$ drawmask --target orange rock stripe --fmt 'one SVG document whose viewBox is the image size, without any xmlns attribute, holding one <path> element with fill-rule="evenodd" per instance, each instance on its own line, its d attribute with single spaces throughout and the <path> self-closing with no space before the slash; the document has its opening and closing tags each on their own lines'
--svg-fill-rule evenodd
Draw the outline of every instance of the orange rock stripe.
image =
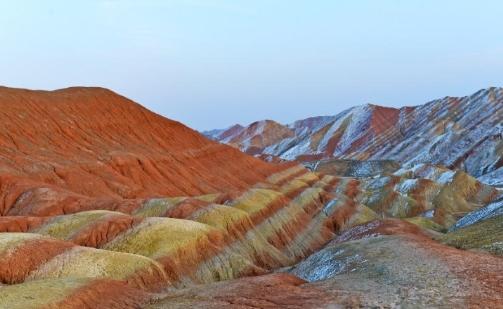
<svg viewBox="0 0 503 309">
<path fill-rule="evenodd" d="M 290 181 L 309 172 L 310 171 L 306 169 L 302 169 L 292 174 L 288 175 L 284 178 L 276 182 L 275 185 L 280 186 L 281 186 Z"/>
<path fill-rule="evenodd" d="M 200 200 L 193 198 L 189 198 L 182 201 L 177 204 L 173 207 L 167 210 L 165 214 L 166 217 L 184 219 L 190 217 L 194 213 L 210 205 L 211 203 Z"/>
<path fill-rule="evenodd" d="M 226 234 L 223 242 L 217 246 L 213 246 L 208 254 L 201 258 L 193 261 L 192 266 L 184 265 L 183 276 L 190 276 L 200 263 L 218 254 L 227 246 L 229 246 L 250 231 L 254 229 L 266 219 L 272 217 L 277 211 L 291 204 L 291 200 L 283 197 L 279 197 L 268 205 L 266 211 L 258 213 L 252 216 L 249 224 L 241 222 L 236 222 L 227 229 L 233 231 Z M 279 249 L 285 248 L 295 237 L 299 232 L 307 228 L 310 220 L 331 196 L 327 192 L 318 203 L 314 202 L 304 206 L 304 210 L 298 214 L 288 223 L 277 228 L 274 236 L 269 237 L 268 242 Z M 243 276 L 263 274 L 267 269 L 252 267 L 240 273 L 240 276 Z M 332 234 L 326 227 L 322 227 L 322 232 L 325 242 L 319 243 L 311 244 L 312 250 L 322 245 L 331 238 Z M 171 264 L 178 260 L 171 257 L 167 257 L 160 263 L 167 264 Z M 173 274 L 170 279 L 177 282 L 181 276 Z M 257 266 L 261 264 L 259 260 L 256 260 Z"/>
<path fill-rule="evenodd" d="M 98 308 L 117 309 L 135 309 L 142 308 L 153 295 L 143 291 L 132 287 L 123 282 L 119 281 L 103 279 L 91 281 L 82 287 L 76 289 L 62 301 L 54 304 L 49 304 L 43 308 L 46 309 L 72 308 L 91 309 Z"/>
<path fill-rule="evenodd" d="M 277 248 L 281 250 L 288 246 L 295 239 L 297 235 L 305 231 L 309 226 L 310 221 L 314 218 L 317 213 L 319 213 L 325 204 L 331 197 L 329 193 L 326 193 L 321 195 L 321 200 L 311 202 L 304 206 L 304 211 L 301 211 L 286 224 L 282 225 L 281 229 L 278 229 L 275 234 L 268 238 L 268 241 L 272 244 Z M 331 231 L 326 231 L 326 233 L 322 233 L 327 236 L 327 241 L 332 235 Z M 323 244 L 311 244 L 312 246 L 321 245 Z"/>
<path fill-rule="evenodd" d="M 69 242 L 50 239 L 35 239 L 26 241 L 17 247 L 12 251 L 3 253 L 0 257 L 0 280 L 2 283 L 11 284 L 22 283 L 29 274 L 48 261 L 52 258 L 75 246 L 75 245 Z"/>
<path fill-rule="evenodd" d="M 208 235 L 210 242 L 204 240 L 195 245 L 195 248 L 200 249 L 199 255 L 194 256 L 194 251 L 186 248 L 180 248 L 177 253 L 170 256 L 163 257 L 156 260 L 164 266 L 169 278 L 170 282 L 176 282 L 180 281 L 182 277 L 190 277 L 201 263 L 212 258 L 222 252 L 225 248 L 244 236 L 247 232 L 253 229 L 263 221 L 282 208 L 289 204 L 290 200 L 282 196 L 269 203 L 265 210 L 251 216 L 250 223 L 236 222 L 230 225 L 229 230 L 233 232 L 219 233 Z M 251 269 L 249 273 L 263 273 L 265 270 Z"/>
<path fill-rule="evenodd" d="M 117 236 L 138 224 L 144 219 L 126 215 L 122 216 L 116 216 L 112 215 L 110 216 L 106 216 L 90 225 L 77 232 L 72 236 L 71 241 L 78 245 L 90 247 L 98 248 L 111 241 Z"/>
<path fill-rule="evenodd" d="M 27 232 L 31 230 L 40 226 L 47 221 L 51 217 L 42 217 L 12 216 L 7 217 L 0 217 L 0 232 Z"/>
</svg>

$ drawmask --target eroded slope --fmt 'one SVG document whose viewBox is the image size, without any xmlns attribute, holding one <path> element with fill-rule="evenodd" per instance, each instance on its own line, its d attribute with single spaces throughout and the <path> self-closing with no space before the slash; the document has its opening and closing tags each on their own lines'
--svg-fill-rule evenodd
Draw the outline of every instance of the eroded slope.
<svg viewBox="0 0 503 309">
<path fill-rule="evenodd" d="M 118 204 L 115 200 L 160 196 L 195 195 L 244 189 L 268 176 L 281 168 L 244 155 L 232 148 L 209 141 L 201 135 L 179 123 L 160 116 L 121 96 L 103 88 L 71 88 L 54 91 L 35 91 L 0 87 L 0 214 L 25 214 L 27 208 L 53 208 L 54 213 L 60 212 L 63 207 L 85 208 L 95 204 Z"/>
</svg>

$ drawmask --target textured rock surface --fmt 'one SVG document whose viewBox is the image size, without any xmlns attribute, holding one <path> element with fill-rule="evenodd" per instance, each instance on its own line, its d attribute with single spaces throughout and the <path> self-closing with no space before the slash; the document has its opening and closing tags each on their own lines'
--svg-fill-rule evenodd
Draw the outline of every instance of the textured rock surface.
<svg viewBox="0 0 503 309">
<path fill-rule="evenodd" d="M 305 284 L 306 282 L 296 277 L 283 274 L 270 275 L 247 278 L 201 286 L 197 286 L 162 295 L 159 299 L 151 302 L 147 308 L 151 309 L 172 308 L 269 308 L 294 308 L 298 309 L 305 308 L 322 308 L 328 305 L 343 304 L 351 304 L 351 300 L 343 298 L 339 299 L 332 293 L 323 289 L 315 288 Z"/>
<path fill-rule="evenodd" d="M 327 159 L 323 160 L 319 160 L 311 162 L 306 162 L 304 163 L 310 170 L 327 174 L 349 177 L 369 177 L 387 174 L 391 174 L 397 171 L 401 166 L 398 162 L 389 160 L 364 160 L 366 161 L 354 160 Z"/>
<path fill-rule="evenodd" d="M 448 233 L 440 238 L 441 241 L 452 246 L 463 249 L 475 249 L 489 252 L 496 255 L 503 256 L 503 214 L 497 214 L 479 221 L 472 225 L 457 229 L 454 231 Z"/>
<path fill-rule="evenodd" d="M 246 155 L 233 148 L 213 142 L 178 123 L 165 119 L 110 91 L 98 88 L 74 88 L 49 92 L 2 88 L 0 92 L 1 117 L 0 130 L 0 214 L 0 254 L 2 262 L 0 269 L 0 304 L 12 308 L 37 308 L 44 306 L 51 308 L 138 308 L 159 297 L 161 291 L 267 273 L 273 269 L 293 264 L 322 246 L 333 237 L 334 233 L 352 221 L 374 219 L 370 210 L 365 212 L 354 202 L 355 196 L 350 191 L 336 209 L 325 209 L 339 184 L 339 177 L 312 173 L 303 167 L 293 164 L 273 165 Z M 300 284 L 298 279 L 287 278 L 284 283 L 279 282 L 279 290 Z"/>
<path fill-rule="evenodd" d="M 452 231 L 456 230 L 460 228 L 466 227 L 478 222 L 482 221 L 495 216 L 503 215 L 503 197 L 501 197 L 486 206 L 479 209 L 473 211 L 469 213 L 462 218 L 457 221 L 450 229 Z"/>
<path fill-rule="evenodd" d="M 466 214 L 482 207 L 498 198 L 500 193 L 497 189 L 479 182 L 473 177 L 461 171 L 454 171 L 441 167 L 425 164 L 420 164 L 409 168 L 402 168 L 390 174 L 368 177 L 357 178 L 358 186 L 356 186 L 357 202 L 366 206 L 385 217 L 391 217 L 406 218 L 412 222 L 420 224 L 424 224 L 430 221 L 430 229 L 434 225 L 441 225 L 445 230 Z"/>
<path fill-rule="evenodd" d="M 180 124 L 157 115 L 135 103 L 108 90 L 99 88 L 71 88 L 49 92 L 4 88 L 0 88 L 0 214 L 18 215 L 34 213 L 41 215 L 61 214 L 88 208 L 114 208 L 125 199 L 159 196 L 194 195 L 244 189 L 281 169 L 240 153 L 234 149 L 209 141 L 198 133 Z"/>
<path fill-rule="evenodd" d="M 1 89 L 0 162 L 0 308 L 13 308 L 348 308 L 390 306 L 464 307 L 477 305 L 494 308 L 501 305 L 503 265 L 499 256 L 453 248 L 475 249 L 498 254 L 499 243 L 502 222 L 486 215 L 502 193 L 465 173 L 429 164 L 400 167 L 393 162 L 331 162 L 315 173 L 296 163 L 270 164 L 242 153 L 236 149 L 210 141 L 182 125 L 153 114 L 134 103 L 107 90 L 94 88 L 73 88 L 51 92 Z M 289 134 L 311 134 L 332 121 L 331 116 L 296 122 L 281 133 L 257 139 L 255 134 L 273 123 L 257 123 L 252 131 L 236 127 L 254 149 L 260 149 Z M 478 222 L 450 233 L 444 233 L 462 217 L 480 209 L 483 215 L 475 215 Z M 387 126 L 376 122 L 373 130 L 386 130 Z M 485 237 L 484 230 L 492 230 L 492 238 Z"/>
<path fill-rule="evenodd" d="M 272 120 L 264 120 L 262 121 L 255 122 L 246 127 L 238 125 L 233 126 L 225 130 L 220 130 L 204 132 L 206 136 L 214 138 L 220 141 L 238 148 L 241 149 L 250 154 L 258 154 L 263 153 L 264 149 L 281 141 L 288 138 L 292 138 L 295 134 L 295 131 Z"/>
<path fill-rule="evenodd" d="M 369 104 L 352 108 L 332 117 L 319 117 L 298 121 L 291 125 L 286 125 L 281 128 L 294 128 L 295 136 L 282 139 L 263 149 L 262 154 L 272 155 L 290 160 L 310 161 L 329 158 L 369 160 L 395 160 L 403 164 L 432 163 L 463 170 L 489 184 L 503 186 L 503 106 L 503 88 L 490 88 L 479 91 L 471 96 L 457 98 L 447 97 L 419 106 L 394 109 Z M 226 132 L 245 152 L 249 149 L 236 141 L 240 139 L 238 135 Z M 215 139 L 225 143 L 229 139 L 221 139 L 219 135 L 212 135 Z M 263 135 L 274 135 L 271 131 Z"/>
<path fill-rule="evenodd" d="M 322 246 L 334 236 L 334 232 L 357 222 L 376 219 L 372 211 L 363 211 L 355 201 L 355 192 L 347 189 L 348 184 L 337 177 L 317 175 L 297 165 L 273 175 L 223 204 L 217 204 L 218 196 L 184 197 L 147 200 L 122 212 L 105 210 L 82 211 L 72 214 L 49 217 L 19 216 L 5 216 L 1 218 L 0 257 L 4 263 L 0 270 L 0 281 L 11 286 L 7 289 L 0 288 L 0 298 L 9 303 L 13 292 L 16 296 L 24 289 L 35 296 L 33 289 L 46 289 L 48 294 L 59 286 L 68 284 L 70 290 L 75 283 L 77 291 L 65 292 L 58 296 L 39 295 L 32 303 L 45 302 L 52 307 L 64 302 L 73 304 L 99 302 L 94 292 L 79 292 L 107 280 L 127 285 L 128 289 L 117 291 L 116 297 L 106 301 L 133 305 L 145 300 L 153 300 L 160 297 L 157 293 L 170 287 L 178 288 L 267 273 L 272 270 L 293 264 Z M 294 288 L 302 282 L 287 277 L 285 282 L 275 278 L 271 284 L 287 294 L 276 296 L 278 304 L 298 306 L 286 296 L 303 292 L 307 296 L 298 296 L 302 304 L 319 303 L 318 296 L 321 292 Z M 269 281 L 258 277 L 256 283 L 248 292 L 253 302 L 273 305 L 275 300 L 260 297 L 258 283 Z M 191 293 L 203 293 L 206 289 L 189 289 L 190 293 L 175 302 L 206 306 L 201 300 L 191 300 Z M 344 200 L 338 201 L 337 207 L 326 208 L 337 192 L 344 192 Z M 209 294 L 222 295 L 228 287 L 225 283 Z M 228 286 L 245 285 L 246 281 L 233 283 Z M 26 301 L 21 304 L 28 306 L 31 302 Z"/>
<path fill-rule="evenodd" d="M 448 308 L 481 307 L 489 308 L 500 307 L 503 303 L 503 273 L 503 264 L 500 258 L 488 255 L 463 251 L 441 245 L 434 241 L 426 234 L 402 221 L 390 220 L 382 222 L 376 221 L 348 230 L 323 249 L 287 271 L 311 282 L 312 287 L 328 291 L 342 290 L 358 299 L 358 304 L 364 307 L 390 306 L 395 307 Z"/>
</svg>

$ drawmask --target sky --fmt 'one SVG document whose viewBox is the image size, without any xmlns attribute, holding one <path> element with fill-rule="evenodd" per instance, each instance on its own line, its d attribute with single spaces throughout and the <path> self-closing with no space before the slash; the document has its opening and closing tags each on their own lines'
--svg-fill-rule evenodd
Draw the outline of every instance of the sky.
<svg viewBox="0 0 503 309">
<path fill-rule="evenodd" d="M 0 0 L 0 86 L 51 90 L 73 86 L 99 86 L 109 88 L 169 118 L 180 121 L 197 130 L 224 128 L 236 123 L 247 124 L 256 120 L 271 119 L 285 123 L 311 116 L 332 115 L 352 106 L 370 103 L 391 106 L 419 105 L 440 97 L 466 95 L 490 86 L 503 86 L 503 1 L 403 0 L 172 0 L 158 1 L 108 0 L 56 1 Z"/>
</svg>

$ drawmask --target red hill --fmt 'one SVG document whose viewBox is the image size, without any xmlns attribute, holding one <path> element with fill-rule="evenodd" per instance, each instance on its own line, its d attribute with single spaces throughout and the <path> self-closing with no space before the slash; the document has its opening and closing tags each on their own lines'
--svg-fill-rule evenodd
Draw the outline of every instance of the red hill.
<svg viewBox="0 0 503 309">
<path fill-rule="evenodd" d="M 195 195 L 243 189 L 267 177 L 278 168 L 246 155 L 233 148 L 209 140 L 190 128 L 151 112 L 140 105 L 107 89 L 78 87 L 52 91 L 37 91 L 0 87 L 0 180 L 2 188 L 2 209 L 9 209 L 25 190 L 34 188 L 47 187 L 57 191 L 65 190 L 65 195 L 79 194 L 87 197 L 130 198 L 161 196 Z M 42 199 L 59 199 L 53 196 L 46 196 Z"/>
</svg>

